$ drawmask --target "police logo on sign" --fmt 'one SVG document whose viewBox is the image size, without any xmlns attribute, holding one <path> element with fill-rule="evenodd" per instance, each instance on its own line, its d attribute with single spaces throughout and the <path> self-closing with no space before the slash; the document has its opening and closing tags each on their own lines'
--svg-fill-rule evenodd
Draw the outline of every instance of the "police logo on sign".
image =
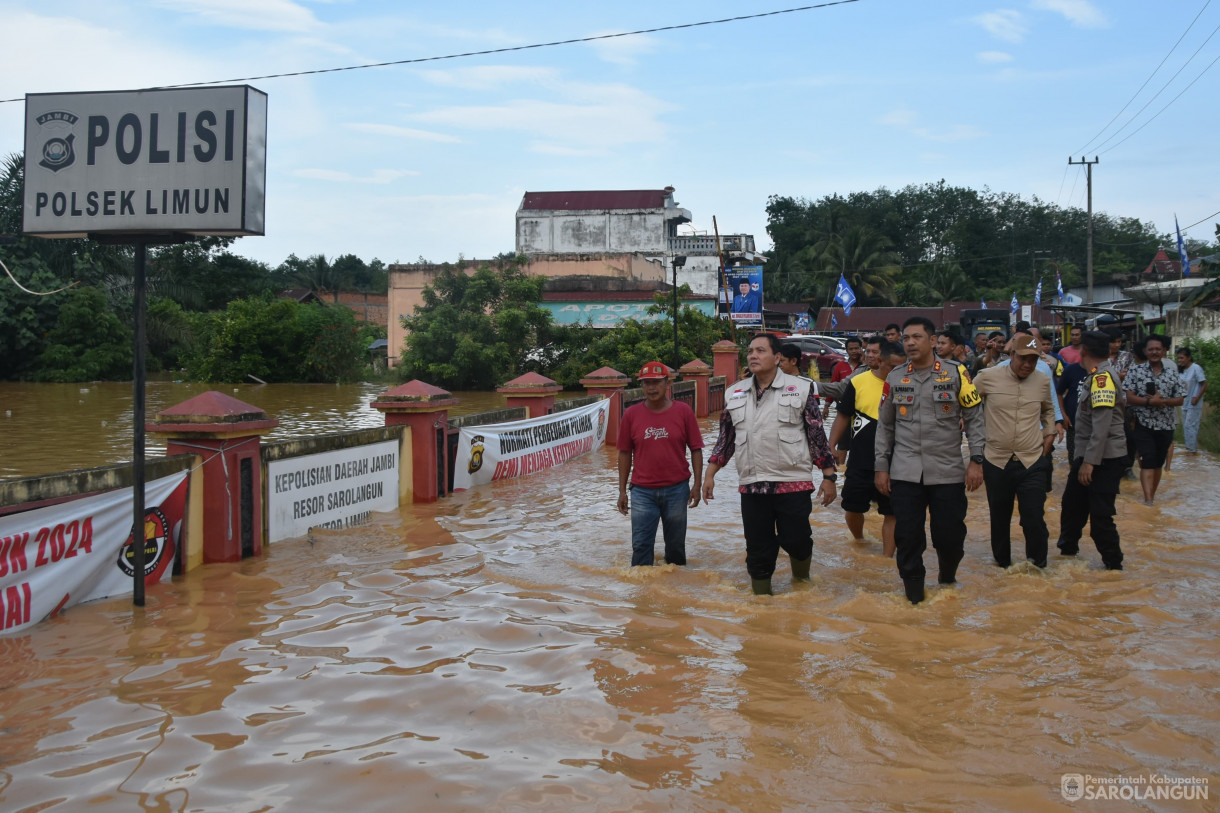
<svg viewBox="0 0 1220 813">
<path fill-rule="evenodd" d="M 71 166 L 75 159 L 74 146 L 75 134 L 70 131 L 78 120 L 77 116 L 66 111 L 52 111 L 39 116 L 36 120 L 40 126 L 50 128 L 50 136 L 41 148 L 42 159 L 38 165 L 55 172 Z"/>
</svg>

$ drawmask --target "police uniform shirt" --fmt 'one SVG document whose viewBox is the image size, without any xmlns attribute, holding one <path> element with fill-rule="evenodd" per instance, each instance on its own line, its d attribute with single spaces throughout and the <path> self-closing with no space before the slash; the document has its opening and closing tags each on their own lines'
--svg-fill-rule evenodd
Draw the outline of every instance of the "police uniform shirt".
<svg viewBox="0 0 1220 813">
<path fill-rule="evenodd" d="M 1125 397 L 1118 380 L 1116 369 L 1108 361 L 1092 369 L 1082 382 L 1075 428 L 1076 435 L 1075 448 L 1079 456 L 1092 465 L 1098 465 L 1105 459 L 1125 457 L 1127 449 L 1124 427 L 1125 415 Z"/>
<path fill-rule="evenodd" d="M 980 398 L 965 368 L 955 361 L 938 359 L 930 366 L 918 371 L 911 363 L 895 368 L 887 378 L 880 408 L 875 447 L 875 471 L 888 473 L 892 479 L 934 485 L 964 482 L 965 464 L 961 451 L 962 422 L 965 426 L 971 456 L 982 455 L 984 450 L 984 425 Z"/>
</svg>

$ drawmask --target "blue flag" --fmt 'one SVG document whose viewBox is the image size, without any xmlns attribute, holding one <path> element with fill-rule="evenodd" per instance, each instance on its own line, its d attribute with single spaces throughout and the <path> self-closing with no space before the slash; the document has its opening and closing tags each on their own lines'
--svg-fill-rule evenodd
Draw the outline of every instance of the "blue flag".
<svg viewBox="0 0 1220 813">
<path fill-rule="evenodd" d="M 1041 306 L 1042 281 L 1043 280 L 1039 279 L 1036 288 L 1034 298 L 1034 302 L 1036 306 Z"/>
<path fill-rule="evenodd" d="M 1175 213 L 1175 228 L 1177 232 L 1177 244 L 1180 257 L 1183 278 L 1190 276 L 1190 263 Z"/>
<path fill-rule="evenodd" d="M 981 309 L 985 309 L 984 310 L 988 309 L 987 303 L 986 302 L 984 298 L 982 301 L 981 299 Z"/>
<path fill-rule="evenodd" d="M 852 307 L 857 301 L 855 294 L 843 275 L 841 274 L 837 287 L 834 299 L 840 303 L 844 309 L 845 315 L 850 315 Z"/>
<path fill-rule="evenodd" d="M 835 314 L 832 313 L 831 318 L 831 324 L 832 330 L 837 328 L 838 323 Z"/>
<path fill-rule="evenodd" d="M 1010 311 L 1014 314 L 1018 313 L 1020 307 L 1019 302 L 1015 293 L 1014 292 L 1010 305 Z"/>
<path fill-rule="evenodd" d="M 1061 276 L 1057 274 L 1057 294 L 1060 301 L 1062 302 L 1065 297 L 1065 294 L 1062 282 Z"/>
</svg>

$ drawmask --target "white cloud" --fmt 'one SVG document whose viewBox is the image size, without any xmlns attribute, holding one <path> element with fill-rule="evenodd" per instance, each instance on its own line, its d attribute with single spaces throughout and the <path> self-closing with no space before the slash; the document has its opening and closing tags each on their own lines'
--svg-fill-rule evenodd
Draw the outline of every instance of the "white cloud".
<svg viewBox="0 0 1220 813">
<path fill-rule="evenodd" d="M 529 99 L 510 100 L 498 105 L 447 107 L 419 114 L 412 118 L 422 122 L 475 130 L 503 130 L 521 132 L 535 137 L 534 150 L 557 154 L 562 150 L 574 151 L 568 154 L 599 154 L 627 144 L 663 142 L 668 130 L 659 117 L 672 107 L 639 89 L 621 85 L 594 85 L 570 84 L 563 87 L 569 101 L 558 102 Z"/>
<path fill-rule="evenodd" d="M 420 174 L 417 170 L 400 170 L 378 169 L 374 170 L 371 175 L 364 177 L 356 176 L 346 172 L 324 169 L 307 168 L 292 171 L 291 175 L 299 178 L 346 183 L 387 184 L 399 178 L 406 176 L 416 176 Z"/>
<path fill-rule="evenodd" d="M 1033 0 L 1031 6 L 1035 9 L 1054 12 L 1061 14 L 1076 26 L 1084 28 L 1101 28 L 1109 26 L 1109 21 L 1103 13 L 1088 0 Z"/>
<path fill-rule="evenodd" d="M 938 142 L 954 142 L 972 140 L 986 135 L 985 131 L 972 125 L 956 124 L 943 129 L 936 129 L 924 126 L 916 126 L 919 117 L 917 113 L 908 109 L 899 109 L 887 114 L 878 119 L 879 123 L 897 128 L 923 139 Z"/>
<path fill-rule="evenodd" d="M 917 119 L 917 115 L 914 111 L 907 109 L 898 109 L 886 114 L 879 119 L 879 123 L 899 127 L 909 127 L 913 125 Z"/>
<path fill-rule="evenodd" d="M 304 32 L 319 28 L 320 24 L 312 11 L 290 0 L 160 0 L 159 5 L 165 8 L 182 11 L 200 17 L 209 24 L 242 29 L 291 32 Z"/>
<path fill-rule="evenodd" d="M 910 130 L 913 134 L 931 141 L 944 142 L 955 142 L 973 140 L 985 136 L 987 132 L 972 125 L 957 124 L 943 130 L 936 130 L 929 128 L 914 128 Z"/>
<path fill-rule="evenodd" d="M 386 124 L 374 123 L 350 123 L 343 125 L 348 129 L 358 132 L 376 135 L 381 135 L 425 141 L 444 143 L 460 143 L 462 139 L 447 134 Z"/>
<path fill-rule="evenodd" d="M 985 51 L 976 54 L 977 59 L 981 62 L 988 64 L 998 64 L 1011 62 L 1015 59 L 1010 53 L 999 51 Z"/>
<path fill-rule="evenodd" d="M 491 90 L 512 84 L 531 83 L 535 84 L 558 81 L 558 72 L 552 68 L 527 66 L 490 65 L 486 66 L 463 67 L 449 70 L 428 70 L 420 71 L 420 77 L 434 85 L 472 90 Z"/>
<path fill-rule="evenodd" d="M 635 65 L 639 57 L 658 51 L 661 45 L 661 41 L 655 38 L 641 35 L 608 38 L 594 41 L 586 44 L 597 53 L 598 57 L 604 61 L 622 65 Z M 599 36 L 615 32 L 599 32 L 591 36 Z"/>
<path fill-rule="evenodd" d="M 972 19 L 995 37 L 1008 42 L 1017 43 L 1022 41 L 1027 31 L 1020 12 L 1009 9 L 999 9 L 976 16 Z"/>
</svg>

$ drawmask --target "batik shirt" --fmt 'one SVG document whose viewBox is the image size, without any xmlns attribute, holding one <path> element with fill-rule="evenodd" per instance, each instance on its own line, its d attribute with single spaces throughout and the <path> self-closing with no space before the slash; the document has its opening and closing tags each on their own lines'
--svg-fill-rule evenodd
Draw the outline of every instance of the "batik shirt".
<svg viewBox="0 0 1220 813">
<path fill-rule="evenodd" d="M 1134 366 L 1130 369 L 1123 383 L 1123 390 L 1141 397 L 1147 394 L 1147 384 L 1154 383 L 1157 394 L 1165 398 L 1184 398 L 1186 394 L 1186 386 L 1177 370 L 1169 363 L 1162 363 L 1161 374 L 1153 374 L 1150 361 Z M 1170 406 L 1155 407 L 1131 404 L 1127 407 L 1142 427 L 1155 430 L 1174 430 L 1176 421 L 1175 408 Z"/>
</svg>

